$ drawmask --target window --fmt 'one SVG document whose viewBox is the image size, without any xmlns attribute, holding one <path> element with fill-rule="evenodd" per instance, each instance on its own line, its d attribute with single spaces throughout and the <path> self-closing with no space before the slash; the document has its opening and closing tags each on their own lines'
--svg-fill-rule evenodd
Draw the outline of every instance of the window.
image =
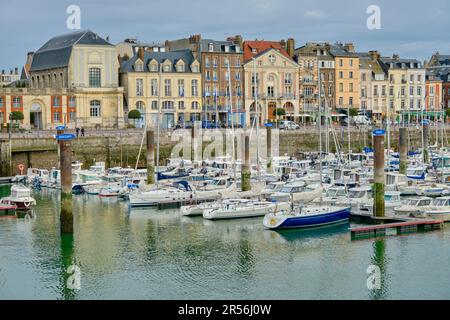
<svg viewBox="0 0 450 320">
<path fill-rule="evenodd" d="M 241 86 L 239 84 L 236 86 L 236 90 L 237 96 L 241 96 L 242 94 L 241 90 Z"/>
<path fill-rule="evenodd" d="M 199 68 L 198 65 L 194 65 L 192 68 L 192 72 L 197 73 L 199 72 Z"/>
<path fill-rule="evenodd" d="M 180 63 L 177 67 L 177 72 L 185 72 L 185 65 L 182 63 Z"/>
<path fill-rule="evenodd" d="M 285 84 L 292 84 L 292 75 L 291 73 L 287 73 L 285 76 Z"/>
<path fill-rule="evenodd" d="M 52 97 L 52 106 L 55 107 L 60 107 L 61 105 L 61 98 L 57 96 L 53 96 L 55 97 Z"/>
<path fill-rule="evenodd" d="M 184 81 L 183 79 L 179 79 L 178 82 L 178 96 L 180 97 L 184 97 L 185 93 L 185 86 Z"/>
<path fill-rule="evenodd" d="M 386 87 L 384 84 L 382 87 L 382 96 L 386 96 Z"/>
<path fill-rule="evenodd" d="M 414 95 L 414 88 L 412 85 L 410 88 L 410 93 L 409 93 L 411 96 Z"/>
<path fill-rule="evenodd" d="M 390 86 L 389 91 L 390 96 L 393 96 L 394 94 L 394 87 L 392 86 Z"/>
<path fill-rule="evenodd" d="M 145 113 L 145 107 L 144 102 L 140 101 L 137 101 L 136 104 L 136 109 L 140 111 L 141 115 L 143 113 Z"/>
<path fill-rule="evenodd" d="M 271 54 L 270 54 L 268 58 L 270 63 L 273 64 L 275 63 L 276 59 L 275 55 Z"/>
<path fill-rule="evenodd" d="M 210 70 L 206 70 L 205 75 L 206 80 L 209 81 L 211 80 Z"/>
<path fill-rule="evenodd" d="M 193 102 L 192 103 L 192 107 L 191 105 L 192 109 L 196 110 L 199 109 L 199 103 L 195 101 Z"/>
<path fill-rule="evenodd" d="M 4 107 L 4 98 L 2 97 L 0 97 L 0 108 Z"/>
<path fill-rule="evenodd" d="M 59 122 L 60 120 L 60 112 L 58 111 L 54 111 L 53 114 L 53 122 Z"/>
<path fill-rule="evenodd" d="M 343 67 L 343 59 L 339 59 L 339 66 L 342 67 Z"/>
<path fill-rule="evenodd" d="M 191 88 L 192 96 L 197 97 L 198 95 L 198 80 L 192 80 L 191 84 Z"/>
<path fill-rule="evenodd" d="M 143 64 L 141 63 L 136 63 L 135 66 L 135 71 L 138 72 L 142 72 L 143 70 Z"/>
<path fill-rule="evenodd" d="M 241 75 L 240 71 L 237 71 L 235 75 L 235 80 L 240 81 L 241 79 Z"/>
<path fill-rule="evenodd" d="M 401 100 L 401 109 L 405 109 L 405 100 Z"/>
<path fill-rule="evenodd" d="M 169 64 L 165 64 L 163 67 L 163 71 L 166 72 L 171 72 L 171 65 Z"/>
<path fill-rule="evenodd" d="M 228 70 L 225 72 L 225 79 L 227 82 L 230 78 L 230 76 Z"/>
<path fill-rule="evenodd" d="M 405 96 L 405 88 L 403 85 L 401 88 L 401 96 Z"/>
<path fill-rule="evenodd" d="M 210 60 L 207 56 L 205 59 L 205 65 L 208 69 L 210 66 Z"/>
<path fill-rule="evenodd" d="M 339 105 L 342 106 L 343 106 L 343 97 L 339 97 Z"/>
<path fill-rule="evenodd" d="M 217 58 L 214 58 L 213 61 L 213 67 L 216 68 L 218 67 L 218 63 Z"/>
<path fill-rule="evenodd" d="M 21 97 L 13 97 L 12 100 L 13 104 L 13 108 L 20 108 L 22 104 L 21 101 Z"/>
<path fill-rule="evenodd" d="M 353 83 L 350 83 L 349 86 L 349 92 L 353 92 Z"/>
<path fill-rule="evenodd" d="M 304 89 L 304 95 L 307 96 L 312 96 L 314 92 L 313 88 L 309 87 L 305 88 Z"/>
<path fill-rule="evenodd" d="M 410 99 L 410 109 L 413 109 L 414 107 L 414 99 Z"/>
<path fill-rule="evenodd" d="M 422 80 L 422 76 L 420 75 L 417 76 L 417 81 L 420 83 Z"/>
<path fill-rule="evenodd" d="M 217 71 L 214 70 L 213 73 L 213 81 L 217 81 L 218 80 Z"/>
<path fill-rule="evenodd" d="M 274 87 L 272 86 L 268 86 L 267 89 L 267 96 L 270 97 L 274 97 Z"/>
<path fill-rule="evenodd" d="M 378 96 L 378 87 L 376 84 L 374 87 L 374 95 L 377 96 Z"/>
<path fill-rule="evenodd" d="M 173 101 L 163 101 L 162 105 L 162 109 L 165 110 L 172 110 L 174 109 L 174 105 Z"/>
<path fill-rule="evenodd" d="M 343 78 L 343 73 L 341 70 L 339 73 L 339 78 L 343 79 L 341 78 Z"/>
<path fill-rule="evenodd" d="M 354 60 L 350 59 L 350 67 L 353 67 L 353 61 Z"/>
<path fill-rule="evenodd" d="M 76 118 L 76 112 L 74 111 L 70 111 L 69 114 L 69 122 L 74 122 Z"/>
<path fill-rule="evenodd" d="M 178 109 L 180 110 L 184 110 L 185 108 L 185 102 L 183 101 L 179 101 L 178 104 Z"/>
<path fill-rule="evenodd" d="M 366 74 L 364 74 L 366 73 L 362 74 L 362 81 L 366 81 Z"/>
<path fill-rule="evenodd" d="M 158 63 L 151 63 L 150 67 L 150 71 L 153 72 L 158 72 Z"/>
<path fill-rule="evenodd" d="M 151 109 L 154 110 L 158 110 L 158 102 L 156 101 L 152 101 L 151 104 Z"/>
<path fill-rule="evenodd" d="M 353 97 L 349 97 L 349 105 L 352 106 L 353 106 Z"/>
<path fill-rule="evenodd" d="M 340 83 L 339 86 L 339 92 L 343 92 L 343 83 Z"/>
<path fill-rule="evenodd" d="M 352 79 L 353 79 L 353 73 L 351 70 L 349 73 L 349 78 Z"/>
<path fill-rule="evenodd" d="M 170 79 L 166 79 L 165 82 L 165 96 L 171 96 L 171 81 Z"/>
<path fill-rule="evenodd" d="M 89 68 L 89 86 L 92 87 L 101 87 L 101 69 L 99 68 Z"/>
<path fill-rule="evenodd" d="M 227 67 L 230 65 L 229 60 L 230 59 L 226 58 L 224 60 L 224 65 Z"/>
<path fill-rule="evenodd" d="M 136 79 L 136 96 L 143 96 L 143 79 Z"/>
<path fill-rule="evenodd" d="M 101 108 L 100 101 L 96 100 L 94 100 L 90 102 L 90 116 L 93 117 L 101 117 Z"/>
<path fill-rule="evenodd" d="M 151 95 L 153 96 L 157 96 L 158 94 L 158 84 L 157 79 L 151 79 Z"/>
<path fill-rule="evenodd" d="M 235 66 L 237 67 L 241 67 L 241 65 L 240 58 L 236 58 L 235 62 Z"/>
<path fill-rule="evenodd" d="M 422 92 L 420 85 L 418 88 L 417 86 L 417 95 L 420 96 L 421 96 L 421 92 Z"/>
<path fill-rule="evenodd" d="M 414 75 L 410 75 L 410 81 L 411 83 L 414 82 Z"/>
<path fill-rule="evenodd" d="M 74 96 L 70 97 L 69 96 L 69 101 L 68 103 L 69 107 L 75 108 L 76 106 L 76 97 L 72 97 Z"/>
</svg>

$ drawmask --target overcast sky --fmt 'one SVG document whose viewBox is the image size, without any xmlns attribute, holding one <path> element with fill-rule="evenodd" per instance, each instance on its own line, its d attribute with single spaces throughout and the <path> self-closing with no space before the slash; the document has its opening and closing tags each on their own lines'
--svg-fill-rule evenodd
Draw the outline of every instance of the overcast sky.
<svg viewBox="0 0 450 320">
<path fill-rule="evenodd" d="M 235 34 L 242 34 L 245 39 L 279 40 L 294 37 L 298 47 L 307 41 L 354 42 L 357 51 L 380 50 L 383 55 L 390 55 L 394 52 L 406 57 L 413 57 L 421 60 L 429 58 L 436 50 L 450 54 L 450 20 L 448 16 L 450 5 L 449 0 L 341 0 L 337 1 L 323 0 L 125 0 L 18 0 L 0 0 L 0 69 L 8 69 L 23 66 L 27 51 L 35 51 L 53 36 L 70 32 L 66 26 L 67 17 L 66 8 L 73 3 L 81 8 L 81 29 L 89 29 L 104 37 L 109 35 L 111 43 L 117 43 L 128 37 L 135 37 L 144 42 L 161 42 L 167 39 L 176 39 L 199 33 L 203 36 L 220 40 Z M 366 21 L 369 16 L 366 12 L 368 5 L 378 5 L 381 10 L 381 30 L 369 30 L 366 25 Z"/>
</svg>

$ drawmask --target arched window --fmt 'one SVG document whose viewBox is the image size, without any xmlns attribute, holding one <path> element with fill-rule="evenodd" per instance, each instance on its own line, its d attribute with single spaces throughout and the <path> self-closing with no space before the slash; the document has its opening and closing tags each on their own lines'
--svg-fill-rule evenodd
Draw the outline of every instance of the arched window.
<svg viewBox="0 0 450 320">
<path fill-rule="evenodd" d="M 90 116 L 93 117 L 101 117 L 101 105 L 100 101 L 96 100 L 92 100 L 90 103 Z"/>
<path fill-rule="evenodd" d="M 145 113 L 145 105 L 143 101 L 137 101 L 136 104 L 136 109 L 140 111 L 141 114 Z"/>
<path fill-rule="evenodd" d="M 57 76 L 56 73 L 54 73 L 53 78 L 53 86 L 51 87 L 55 88 L 58 88 Z"/>
<path fill-rule="evenodd" d="M 199 108 L 199 103 L 197 101 L 193 101 L 195 102 L 192 102 L 191 108 L 194 110 L 200 109 Z"/>
</svg>

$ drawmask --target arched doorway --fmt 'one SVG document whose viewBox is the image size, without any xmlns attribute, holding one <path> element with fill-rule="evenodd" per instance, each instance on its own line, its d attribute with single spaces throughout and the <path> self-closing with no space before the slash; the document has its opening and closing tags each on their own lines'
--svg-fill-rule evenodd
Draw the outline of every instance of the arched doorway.
<svg viewBox="0 0 450 320">
<path fill-rule="evenodd" d="M 42 112 L 42 108 L 40 103 L 36 102 L 35 102 L 31 104 L 30 113 L 30 125 L 31 129 L 39 129 L 39 130 L 43 128 L 42 119 L 43 121 Z"/>
<path fill-rule="evenodd" d="M 294 121 L 294 117 L 295 111 L 294 105 L 290 102 L 286 102 L 283 107 L 285 110 L 285 114 L 286 120 Z"/>
</svg>

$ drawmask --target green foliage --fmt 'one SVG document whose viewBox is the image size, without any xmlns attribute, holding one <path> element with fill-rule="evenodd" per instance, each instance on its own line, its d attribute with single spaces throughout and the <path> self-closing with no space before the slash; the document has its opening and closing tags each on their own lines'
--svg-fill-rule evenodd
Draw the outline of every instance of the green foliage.
<svg viewBox="0 0 450 320">
<path fill-rule="evenodd" d="M 284 108 L 278 108 L 274 110 L 273 113 L 274 116 L 283 116 L 287 113 L 286 112 Z"/>
<path fill-rule="evenodd" d="M 352 117 L 358 116 L 358 109 L 354 108 L 350 108 L 352 109 L 349 109 L 349 115 Z"/>
<path fill-rule="evenodd" d="M 16 121 L 20 121 L 24 119 L 24 114 L 20 111 L 13 111 L 11 114 L 12 120 Z"/>
</svg>

